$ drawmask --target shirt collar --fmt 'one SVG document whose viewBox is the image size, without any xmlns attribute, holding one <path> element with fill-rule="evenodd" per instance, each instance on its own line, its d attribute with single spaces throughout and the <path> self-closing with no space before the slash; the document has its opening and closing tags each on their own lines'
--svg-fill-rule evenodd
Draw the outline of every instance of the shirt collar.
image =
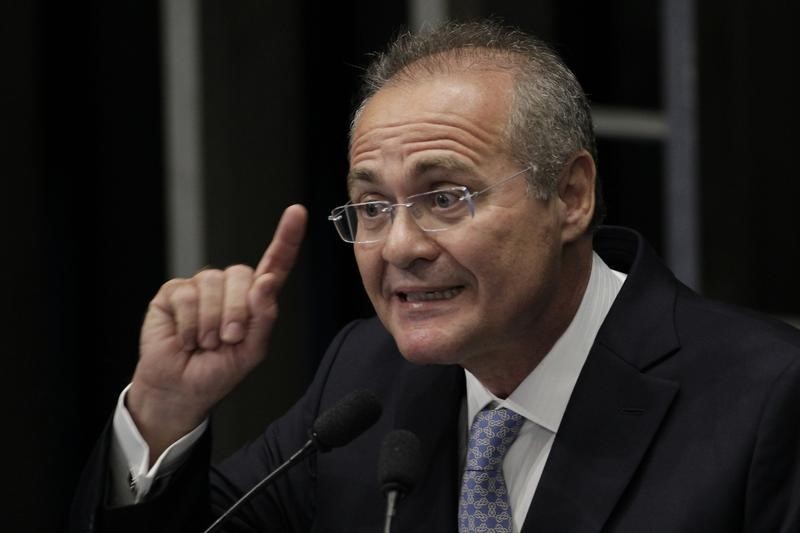
<svg viewBox="0 0 800 533">
<path fill-rule="evenodd" d="M 597 333 L 621 287 L 626 278 L 625 274 L 610 269 L 597 254 L 593 253 L 590 278 L 580 305 L 570 324 L 540 363 L 505 400 L 498 398 L 482 385 L 474 375 L 465 369 L 466 380 L 468 419 L 470 425 L 476 414 L 490 404 L 508 408 L 556 434 L 581 370 L 587 358 Z"/>
</svg>

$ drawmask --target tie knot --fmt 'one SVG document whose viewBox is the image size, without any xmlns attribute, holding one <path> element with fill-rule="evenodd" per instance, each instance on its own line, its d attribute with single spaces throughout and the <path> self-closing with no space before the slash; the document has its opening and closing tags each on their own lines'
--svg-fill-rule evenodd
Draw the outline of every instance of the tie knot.
<svg viewBox="0 0 800 533">
<path fill-rule="evenodd" d="M 507 451 L 517 437 L 523 422 L 523 417 L 519 414 L 506 408 L 494 409 L 487 408 L 477 413 L 470 429 L 467 458 L 465 469 L 470 470 L 491 470 L 499 468 Z"/>
</svg>

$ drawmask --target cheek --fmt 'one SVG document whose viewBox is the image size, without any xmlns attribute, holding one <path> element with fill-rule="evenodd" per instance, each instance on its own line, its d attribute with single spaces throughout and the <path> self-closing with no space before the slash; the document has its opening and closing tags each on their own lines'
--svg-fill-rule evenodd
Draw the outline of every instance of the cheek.
<svg viewBox="0 0 800 533">
<path fill-rule="evenodd" d="M 542 220 L 534 220 L 530 217 L 498 219 L 498 224 L 481 228 L 480 232 L 471 236 L 470 243 L 482 242 L 483 246 L 464 246 L 459 257 L 463 257 L 465 265 L 470 269 L 479 282 L 480 297 L 485 300 L 496 301 L 498 297 L 508 299 L 525 298 L 528 292 L 537 292 L 542 284 L 546 282 L 558 268 L 558 247 L 554 229 L 545 216 Z"/>
<path fill-rule="evenodd" d="M 357 246 L 354 250 L 357 265 L 362 281 L 362 283 L 368 295 L 375 305 L 375 297 L 380 294 L 381 278 L 381 266 L 380 253 L 373 249 L 364 249 L 363 247 Z"/>
</svg>

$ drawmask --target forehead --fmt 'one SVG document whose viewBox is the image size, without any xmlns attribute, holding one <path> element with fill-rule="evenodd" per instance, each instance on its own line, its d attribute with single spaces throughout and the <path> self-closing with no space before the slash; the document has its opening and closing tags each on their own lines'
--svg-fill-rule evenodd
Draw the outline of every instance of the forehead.
<svg viewBox="0 0 800 533">
<path fill-rule="evenodd" d="M 486 67 L 463 69 L 435 73 L 425 72 L 417 74 L 410 73 L 392 81 L 378 91 L 367 100 L 355 122 L 353 132 L 354 139 L 365 129 L 382 123 L 386 124 L 396 121 L 401 122 L 425 113 L 454 113 L 472 116 L 476 119 L 494 119 L 498 111 L 506 117 L 513 97 L 513 76 L 509 71 Z"/>
<path fill-rule="evenodd" d="M 508 71 L 483 68 L 407 76 L 382 88 L 366 102 L 354 124 L 349 154 L 352 171 L 364 165 L 383 164 L 389 158 L 403 158 L 438 150 L 437 156 L 444 159 L 461 160 L 465 164 L 492 153 L 504 150 L 509 114 L 513 100 L 513 78 Z"/>
</svg>

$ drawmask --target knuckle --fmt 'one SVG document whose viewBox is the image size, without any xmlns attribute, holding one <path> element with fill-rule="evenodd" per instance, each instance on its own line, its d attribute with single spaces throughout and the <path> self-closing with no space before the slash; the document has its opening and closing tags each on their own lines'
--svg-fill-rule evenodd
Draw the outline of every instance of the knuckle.
<svg viewBox="0 0 800 533">
<path fill-rule="evenodd" d="M 187 281 L 185 278 L 174 278 L 167 280 L 162 286 L 162 287 L 167 288 L 174 288 L 174 287 L 184 283 Z"/>
<path fill-rule="evenodd" d="M 194 277 L 197 282 L 204 285 L 213 285 L 220 284 L 224 278 L 224 274 L 221 270 L 217 269 L 206 269 L 208 270 L 203 270 L 197 273 Z"/>
<path fill-rule="evenodd" d="M 185 284 L 178 287 L 172 292 L 171 301 L 174 306 L 193 306 L 197 304 L 198 298 L 197 292 L 194 286 L 187 284 Z"/>
<path fill-rule="evenodd" d="M 157 295 L 167 295 L 171 294 L 175 290 L 182 285 L 187 283 L 188 280 L 181 278 L 173 278 L 163 283 L 158 292 Z"/>
<path fill-rule="evenodd" d="M 149 301 L 148 304 L 146 315 L 149 315 L 153 313 L 160 312 L 168 312 L 168 310 L 164 309 L 163 302 L 157 295 Z"/>
<path fill-rule="evenodd" d="M 237 265 L 232 265 L 226 268 L 225 273 L 226 275 L 236 277 L 252 277 L 253 273 L 253 270 L 250 266 L 242 264 L 235 264 Z"/>
</svg>

